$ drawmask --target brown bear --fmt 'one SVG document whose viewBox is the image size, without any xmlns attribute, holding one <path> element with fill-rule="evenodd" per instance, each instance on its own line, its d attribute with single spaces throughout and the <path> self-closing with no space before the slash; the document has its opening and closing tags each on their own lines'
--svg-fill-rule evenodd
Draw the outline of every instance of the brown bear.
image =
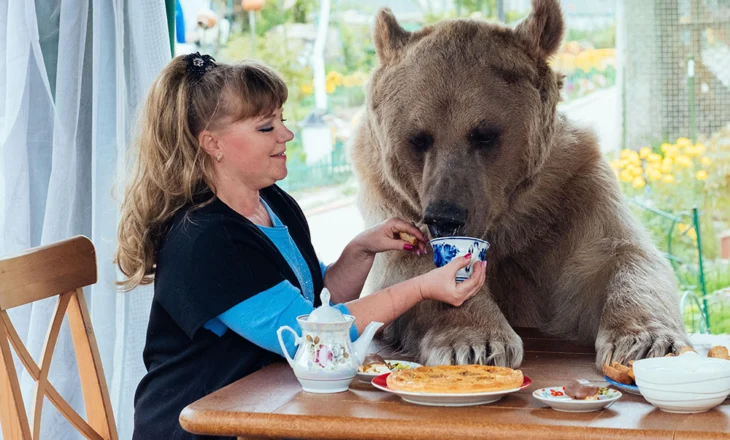
<svg viewBox="0 0 730 440">
<path fill-rule="evenodd" d="M 523 357 L 522 343 L 512 326 L 538 328 L 546 333 L 596 345 L 597 364 L 662 355 L 689 344 L 680 313 L 676 279 L 669 265 L 629 211 L 612 170 L 600 152 L 594 133 L 573 125 L 556 111 L 563 79 L 547 64 L 562 42 L 564 23 L 558 0 L 533 0 L 532 13 L 514 28 L 477 20 L 460 19 L 441 22 L 412 33 L 404 30 L 387 8 L 377 14 L 374 35 L 380 66 L 374 71 L 368 88 L 366 110 L 352 147 L 352 159 L 360 184 L 359 207 L 368 226 L 393 216 L 412 221 L 432 237 L 460 234 L 489 240 L 487 282 L 480 292 L 459 308 L 432 301 L 422 302 L 384 330 L 385 341 L 431 365 L 479 363 L 518 367 Z M 387 253 L 378 255 L 364 294 L 432 270 L 432 259 L 411 254 Z"/>
</svg>

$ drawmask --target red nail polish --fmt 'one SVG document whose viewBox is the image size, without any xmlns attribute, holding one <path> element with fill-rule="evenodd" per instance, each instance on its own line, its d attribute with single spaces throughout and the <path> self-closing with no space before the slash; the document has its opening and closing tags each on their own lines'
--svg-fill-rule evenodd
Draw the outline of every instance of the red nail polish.
<svg viewBox="0 0 730 440">
<path fill-rule="evenodd" d="M 469 253 L 464 256 L 464 257 L 468 259 L 470 259 L 472 254 L 470 253 Z"/>
<path fill-rule="evenodd" d="M 412 251 L 414 249 L 413 246 L 407 243 L 405 244 L 404 245 L 404 249 L 408 251 Z"/>
</svg>

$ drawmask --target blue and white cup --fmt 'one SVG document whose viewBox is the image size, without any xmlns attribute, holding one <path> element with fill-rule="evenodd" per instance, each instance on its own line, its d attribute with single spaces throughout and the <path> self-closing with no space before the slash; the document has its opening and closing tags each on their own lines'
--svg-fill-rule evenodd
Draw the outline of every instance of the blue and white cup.
<svg viewBox="0 0 730 440">
<path fill-rule="evenodd" d="M 467 266 L 459 270 L 456 274 L 456 281 L 461 282 L 467 279 L 472 275 L 475 263 L 481 261 L 486 261 L 486 253 L 490 246 L 487 241 L 472 237 L 455 236 L 453 237 L 442 237 L 431 240 L 430 243 L 433 249 L 433 255 L 434 263 L 437 267 L 441 267 L 449 263 L 455 258 L 471 254 L 471 260 Z"/>
</svg>

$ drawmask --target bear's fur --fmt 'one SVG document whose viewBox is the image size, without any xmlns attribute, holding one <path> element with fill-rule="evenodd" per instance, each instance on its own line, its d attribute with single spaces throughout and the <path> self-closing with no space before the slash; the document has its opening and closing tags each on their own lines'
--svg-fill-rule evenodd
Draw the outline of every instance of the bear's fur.
<svg viewBox="0 0 730 440">
<path fill-rule="evenodd" d="M 522 342 L 511 326 L 539 328 L 546 333 L 596 345 L 598 364 L 667 354 L 689 344 L 680 315 L 676 279 L 669 265 L 628 210 L 612 170 L 602 156 L 593 132 L 573 125 L 556 111 L 563 78 L 549 67 L 548 60 L 559 48 L 565 27 L 558 0 L 533 0 L 533 12 L 515 28 L 474 20 L 447 20 L 413 33 L 403 30 L 387 8 L 378 12 L 374 34 L 380 65 L 373 73 L 368 91 L 366 111 L 352 148 L 352 158 L 360 183 L 359 207 L 368 226 L 394 216 L 411 221 L 433 236 L 459 233 L 489 240 L 487 282 L 480 292 L 459 308 L 432 301 L 424 301 L 384 329 L 385 340 L 427 364 L 478 363 L 518 366 L 523 356 Z M 365 291 L 377 290 L 431 270 L 434 266 L 430 256 L 396 253 L 378 254 Z"/>
</svg>

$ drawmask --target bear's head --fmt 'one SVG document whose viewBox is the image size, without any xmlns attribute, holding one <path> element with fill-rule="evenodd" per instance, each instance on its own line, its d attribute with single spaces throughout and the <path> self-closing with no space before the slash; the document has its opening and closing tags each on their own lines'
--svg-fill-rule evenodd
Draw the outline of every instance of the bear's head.
<svg viewBox="0 0 730 440">
<path fill-rule="evenodd" d="M 367 125 L 372 141 L 367 155 L 376 160 L 378 172 L 391 191 L 400 194 L 414 210 L 419 212 L 433 237 L 460 234 L 483 236 L 498 217 L 504 213 L 518 194 L 533 183 L 550 152 L 556 124 L 556 110 L 563 78 L 551 70 L 547 61 L 559 49 L 564 31 L 564 23 L 558 0 L 533 0 L 533 9 L 530 15 L 513 29 L 495 23 L 473 20 L 444 21 L 416 32 L 405 32 L 388 9 L 379 10 L 376 20 L 374 35 L 380 67 L 374 71 L 369 88 Z"/>
</svg>

